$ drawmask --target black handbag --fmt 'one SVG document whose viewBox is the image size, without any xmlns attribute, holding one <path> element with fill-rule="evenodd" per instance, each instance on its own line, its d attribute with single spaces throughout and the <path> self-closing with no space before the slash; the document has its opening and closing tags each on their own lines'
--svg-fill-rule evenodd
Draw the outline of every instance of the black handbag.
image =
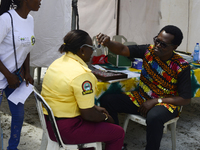
<svg viewBox="0 0 200 150">
<path fill-rule="evenodd" d="M 23 64 L 19 69 L 17 63 L 16 46 L 15 48 L 14 34 L 13 21 L 12 15 L 8 12 L 6 12 L 10 15 L 11 19 L 12 31 L 13 47 L 14 51 L 15 61 L 16 71 L 13 72 L 13 74 L 17 75 L 19 79 L 20 83 L 24 81 L 24 71 Z"/>
</svg>

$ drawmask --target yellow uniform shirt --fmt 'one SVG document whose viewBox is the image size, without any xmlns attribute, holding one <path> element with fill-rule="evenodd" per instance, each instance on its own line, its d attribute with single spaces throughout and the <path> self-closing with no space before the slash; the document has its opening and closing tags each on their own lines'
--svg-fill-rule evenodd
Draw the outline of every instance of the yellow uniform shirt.
<svg viewBox="0 0 200 150">
<path fill-rule="evenodd" d="M 86 63 L 79 57 L 70 52 L 69 52 L 64 55 L 58 59 L 53 62 L 48 69 L 44 77 L 42 86 L 42 90 L 41 94 L 52 109 L 55 116 L 57 117 L 64 118 L 64 117 L 69 118 L 75 117 L 80 115 L 80 111 L 79 108 L 83 109 L 92 108 L 94 105 L 94 100 L 96 88 L 97 80 L 96 78 L 88 67 Z M 44 114 L 47 114 L 46 110 L 43 107 Z"/>
</svg>

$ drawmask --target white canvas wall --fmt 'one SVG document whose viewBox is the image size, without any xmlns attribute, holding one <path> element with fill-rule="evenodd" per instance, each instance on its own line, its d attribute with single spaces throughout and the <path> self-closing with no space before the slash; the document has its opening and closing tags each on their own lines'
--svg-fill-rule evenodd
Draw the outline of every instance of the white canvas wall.
<svg viewBox="0 0 200 150">
<path fill-rule="evenodd" d="M 91 37 L 95 36 L 100 32 L 105 33 L 111 36 L 112 34 L 112 36 L 116 34 L 116 18 L 117 20 L 116 4 L 117 0 L 79 0 L 78 2 L 79 20 L 80 18 L 79 25 L 80 29 L 87 31 L 90 35 Z"/>
<path fill-rule="evenodd" d="M 182 43 L 178 48 L 178 50 L 186 52 L 188 52 L 187 46 L 188 44 L 188 33 L 189 17 L 189 9 L 188 5 L 190 0 L 161 0 L 161 15 L 160 24 L 160 28 L 164 26 L 169 24 L 178 26 L 182 31 L 184 37 Z"/>
<path fill-rule="evenodd" d="M 138 44 L 152 44 L 153 40 L 153 37 L 156 36 L 159 30 L 159 23 L 160 15 L 159 17 L 160 9 L 160 0 L 150 0 L 152 1 L 144 0 L 121 0 L 120 8 L 119 27 L 119 34 L 124 36 L 130 41 L 136 42 Z"/>
<path fill-rule="evenodd" d="M 178 49 L 182 51 L 188 52 L 192 53 L 194 51 L 194 47 L 197 42 L 199 42 L 200 44 L 200 14 L 200 1 L 198 0 L 162 0 L 161 7 L 162 14 L 161 25 L 159 26 L 163 26 L 167 24 L 172 24 L 176 25 L 182 29 L 184 37 L 183 41 L 181 45 Z"/>
<path fill-rule="evenodd" d="M 196 43 L 200 43 L 200 1 L 198 0 L 189 0 L 190 4 L 189 2 L 189 11 L 190 9 L 189 16 L 189 20 L 188 37 L 188 45 L 187 49 L 189 52 L 193 52 L 194 51 L 194 47 Z"/>
<path fill-rule="evenodd" d="M 128 41 L 133 41 L 139 44 L 143 44 L 152 43 L 152 38 L 158 33 L 159 29 L 160 5 L 160 0 L 153 0 L 149 1 L 145 0 L 121 0 L 120 4 L 119 27 L 119 35 L 122 35 L 126 37 Z M 116 35 L 117 21 L 116 14 L 117 16 L 117 0 L 99 0 L 101 1 L 87 0 L 82 1 L 78 0 L 78 4 L 80 20 L 80 29 L 86 30 L 92 37 L 98 34 L 99 32 L 104 33 L 110 36 Z"/>
<path fill-rule="evenodd" d="M 139 44 L 145 44 L 153 42 L 152 38 L 157 35 L 160 29 L 166 25 L 176 25 L 182 30 L 184 37 L 182 44 L 178 48 L 178 50 L 186 52 L 193 52 L 194 47 L 196 42 L 200 42 L 200 28 L 199 30 L 200 22 L 200 0 L 150 0 L 152 1 L 144 0 L 121 0 L 120 8 L 119 25 L 119 34 L 125 36 L 129 41 L 133 41 Z M 83 1 L 79 0 L 78 3 L 80 19 L 80 27 L 88 32 L 92 36 L 96 35 L 97 33 L 102 32 L 110 36 L 116 35 L 116 18 L 112 17 L 116 14 L 116 0 L 108 0 L 110 1 L 102 0 L 98 1 L 92 0 L 85 0 Z"/>
<path fill-rule="evenodd" d="M 152 39 L 159 31 L 164 26 L 170 24 L 178 26 L 183 32 L 184 38 L 182 43 L 178 50 L 189 52 L 193 52 L 194 46 L 196 42 L 200 42 L 200 28 L 199 30 L 200 22 L 200 0 L 150 0 L 152 1 L 144 0 L 121 0 L 120 6 L 119 27 L 119 34 L 125 36 L 129 41 L 133 41 L 139 44 L 149 44 L 154 43 Z M 62 41 L 63 36 L 71 29 L 71 0 L 42 0 L 42 4 L 41 9 L 37 12 L 32 13 L 35 19 L 35 28 L 36 44 L 33 51 L 31 53 L 31 66 L 40 67 L 48 66 L 57 58 L 61 56 L 57 51 Z M 79 28 L 88 32 L 91 37 L 95 36 L 100 32 L 104 33 L 110 36 L 116 35 L 117 21 L 117 0 L 78 0 L 79 24 Z"/>
<path fill-rule="evenodd" d="M 32 16 L 34 17 L 36 42 L 30 56 L 30 65 L 33 67 L 47 67 L 56 59 L 62 55 L 58 52 L 58 49 L 62 43 L 63 42 L 63 38 L 66 34 L 68 32 L 71 30 L 71 0 L 42 0 L 41 8 L 40 8 L 38 12 L 31 12 Z"/>
</svg>

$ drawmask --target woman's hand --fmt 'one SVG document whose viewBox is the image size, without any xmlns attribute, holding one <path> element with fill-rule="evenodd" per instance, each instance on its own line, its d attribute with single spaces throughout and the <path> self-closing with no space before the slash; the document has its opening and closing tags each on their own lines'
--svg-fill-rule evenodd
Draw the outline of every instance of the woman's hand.
<svg viewBox="0 0 200 150">
<path fill-rule="evenodd" d="M 108 118 L 106 121 L 106 122 L 113 123 L 114 123 L 114 120 L 113 119 L 109 114 L 105 108 L 101 107 L 95 105 L 95 109 L 100 112 L 104 114 L 106 116 L 107 114 Z"/>
<path fill-rule="evenodd" d="M 108 118 L 107 122 L 115 124 L 113 123 L 115 123 L 113 119 L 109 114 L 108 116 Z"/>
<path fill-rule="evenodd" d="M 104 113 L 108 114 L 107 110 L 105 108 L 98 106 L 95 105 L 95 109 L 100 112 L 103 113 Z"/>
<path fill-rule="evenodd" d="M 91 108 L 84 109 L 80 109 L 81 115 L 84 120 L 95 122 L 101 122 L 105 121 L 110 123 L 114 123 L 114 122 L 113 118 L 109 115 L 105 108 L 103 108 L 95 105 Z M 108 115 L 108 119 L 106 121 L 105 119 Z"/>
<path fill-rule="evenodd" d="M 17 89 L 15 88 L 19 87 L 20 83 L 19 78 L 18 79 L 17 75 L 11 73 L 7 76 L 6 77 L 6 78 L 8 82 L 9 88 Z"/>
<path fill-rule="evenodd" d="M 104 34 L 100 33 L 96 36 L 96 37 L 99 44 L 100 44 L 104 46 L 108 46 L 108 45 L 110 42 L 110 37 Z"/>
<path fill-rule="evenodd" d="M 30 74 L 31 73 L 25 73 L 24 78 L 26 82 L 27 87 L 29 83 L 33 85 L 34 81 Z"/>
</svg>

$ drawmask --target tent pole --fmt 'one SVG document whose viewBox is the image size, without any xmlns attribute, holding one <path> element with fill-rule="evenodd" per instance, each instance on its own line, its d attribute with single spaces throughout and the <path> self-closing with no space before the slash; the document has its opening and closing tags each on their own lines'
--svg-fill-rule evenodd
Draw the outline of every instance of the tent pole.
<svg viewBox="0 0 200 150">
<path fill-rule="evenodd" d="M 190 32 L 190 0 L 188 0 L 188 19 L 187 32 L 187 39 L 186 48 L 186 52 L 189 52 L 189 45 L 188 47 L 189 39 L 190 34 L 189 36 Z"/>
<path fill-rule="evenodd" d="M 118 0 L 117 3 L 117 15 L 116 28 L 116 35 L 119 35 L 119 23 L 120 9 L 120 0 Z"/>
<path fill-rule="evenodd" d="M 77 9 L 77 4 L 78 0 L 72 0 L 72 15 L 71 26 L 71 30 L 75 30 L 76 28 L 76 20 L 77 22 L 76 18 L 77 20 L 76 16 L 77 18 L 77 12 L 78 14 Z"/>
</svg>

